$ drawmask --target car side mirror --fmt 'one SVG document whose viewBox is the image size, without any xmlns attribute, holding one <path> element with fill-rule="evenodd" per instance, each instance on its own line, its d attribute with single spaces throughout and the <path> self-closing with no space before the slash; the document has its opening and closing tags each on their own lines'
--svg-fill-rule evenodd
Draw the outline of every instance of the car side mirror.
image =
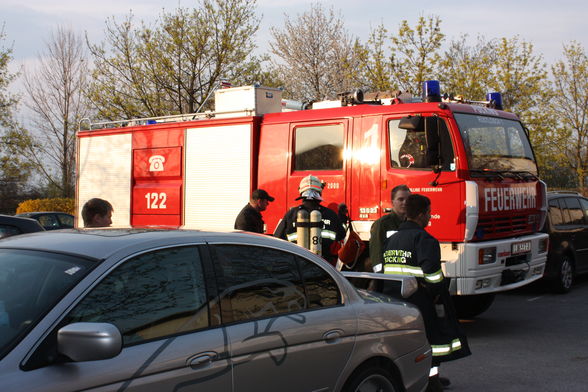
<svg viewBox="0 0 588 392">
<path fill-rule="evenodd" d="M 112 358 L 118 355 L 122 349 L 122 336 L 117 327 L 112 324 L 106 323 L 89 323 L 81 322 L 67 325 L 58 330 L 57 337 L 57 348 L 59 353 L 64 355 L 76 362 L 100 360 Z"/>
</svg>

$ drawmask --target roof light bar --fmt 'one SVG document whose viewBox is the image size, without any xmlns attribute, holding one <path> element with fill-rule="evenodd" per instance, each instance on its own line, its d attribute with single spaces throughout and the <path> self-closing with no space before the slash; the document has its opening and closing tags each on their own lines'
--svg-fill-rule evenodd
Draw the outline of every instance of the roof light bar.
<svg viewBox="0 0 588 392">
<path fill-rule="evenodd" d="M 440 85 L 439 81 L 435 80 L 431 80 L 423 82 L 423 100 L 426 102 L 442 102 L 440 91 Z"/>
<path fill-rule="evenodd" d="M 501 110 L 503 109 L 502 102 L 502 98 L 501 93 L 497 92 L 491 92 L 486 95 L 486 100 L 489 101 L 489 106 L 496 109 Z"/>
</svg>

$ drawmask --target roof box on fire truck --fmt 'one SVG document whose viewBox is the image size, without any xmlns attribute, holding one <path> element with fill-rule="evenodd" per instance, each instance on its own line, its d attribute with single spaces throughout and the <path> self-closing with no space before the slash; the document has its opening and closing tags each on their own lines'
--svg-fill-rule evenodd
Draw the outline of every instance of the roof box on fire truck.
<svg viewBox="0 0 588 392">
<path fill-rule="evenodd" d="M 217 118 L 237 117 L 246 116 L 257 116 L 269 113 L 281 112 L 282 89 L 257 86 L 245 86 L 240 87 L 220 89 L 215 91 L 215 109 Z"/>
</svg>

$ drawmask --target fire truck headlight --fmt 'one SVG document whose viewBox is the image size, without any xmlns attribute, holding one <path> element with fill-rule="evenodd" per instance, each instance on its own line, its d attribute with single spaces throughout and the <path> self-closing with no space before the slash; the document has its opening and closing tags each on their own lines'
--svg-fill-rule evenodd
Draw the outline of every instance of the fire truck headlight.
<svg viewBox="0 0 588 392">
<path fill-rule="evenodd" d="M 488 247 L 490 248 L 485 248 L 479 249 L 479 255 L 478 264 L 482 265 L 484 264 L 488 264 L 496 262 L 496 247 Z"/>
</svg>

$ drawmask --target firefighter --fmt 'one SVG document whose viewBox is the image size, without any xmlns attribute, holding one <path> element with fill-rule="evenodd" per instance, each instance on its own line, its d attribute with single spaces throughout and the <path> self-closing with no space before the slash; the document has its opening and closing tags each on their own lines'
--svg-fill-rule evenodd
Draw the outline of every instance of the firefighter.
<svg viewBox="0 0 588 392">
<path fill-rule="evenodd" d="M 390 213 L 381 217 L 372 224 L 370 231 L 369 251 L 373 272 L 381 272 L 382 268 L 382 251 L 385 240 L 393 234 L 397 232 L 399 227 L 406 219 L 406 201 L 411 192 L 407 185 L 402 184 L 394 187 L 391 192 L 392 210 Z"/>
<path fill-rule="evenodd" d="M 275 231 L 274 236 L 296 243 L 297 241 L 297 229 L 296 224 L 297 214 L 300 209 L 305 209 L 309 213 L 314 210 L 320 211 L 322 218 L 321 245 L 322 243 L 322 256 L 335 267 L 337 260 L 337 252 L 339 248 L 339 241 L 343 240 L 345 236 L 345 229 L 339 219 L 337 213 L 330 209 L 321 205 L 322 197 L 322 193 L 324 185 L 319 178 L 309 175 L 302 179 L 299 186 L 299 197 L 295 200 L 302 200 L 302 204 L 289 210 L 280 222 Z"/>
<path fill-rule="evenodd" d="M 418 282 L 418 290 L 407 300 L 418 307 L 423 317 L 427 336 L 432 348 L 433 360 L 428 391 L 440 391 L 444 385 L 449 385 L 449 380 L 439 378 L 438 371 L 440 363 L 453 360 L 467 356 L 471 354 L 465 337 L 459 324 L 448 289 L 448 279 L 444 278 L 440 261 L 440 246 L 438 241 L 424 230 L 430 219 L 430 200 L 425 195 L 412 194 L 407 197 L 406 208 L 407 221 L 400 225 L 398 232 L 387 239 L 384 244 L 383 259 L 383 273 L 388 274 L 415 276 Z M 388 283 L 384 283 L 383 293 L 393 290 L 392 286 Z"/>
<path fill-rule="evenodd" d="M 263 234 L 265 230 L 261 212 L 266 210 L 269 203 L 275 201 L 274 197 L 270 196 L 264 189 L 256 189 L 251 194 L 249 203 L 242 209 L 236 218 L 234 226 L 235 230 L 241 230 L 259 233 Z"/>
</svg>

